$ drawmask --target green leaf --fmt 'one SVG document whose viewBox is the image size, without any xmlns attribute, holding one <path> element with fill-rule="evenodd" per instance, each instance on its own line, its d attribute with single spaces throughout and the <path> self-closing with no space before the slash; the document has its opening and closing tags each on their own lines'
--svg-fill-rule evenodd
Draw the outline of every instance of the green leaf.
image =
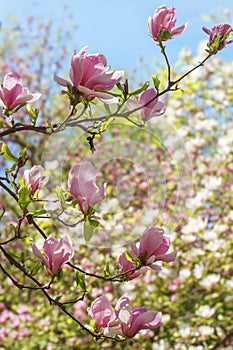
<svg viewBox="0 0 233 350">
<path fill-rule="evenodd" d="M 19 189 L 19 198 L 18 202 L 21 208 L 24 209 L 28 206 L 31 201 L 30 193 L 27 187 L 24 186 Z"/>
<path fill-rule="evenodd" d="M 55 302 L 59 302 L 60 298 L 61 300 L 62 295 L 57 295 L 59 296 L 55 297 L 54 301 L 55 299 Z"/>
<path fill-rule="evenodd" d="M 129 96 L 133 96 L 141 94 L 141 92 L 145 91 L 145 90 L 149 87 L 150 83 L 151 82 L 147 81 L 143 84 L 143 86 L 136 90 L 130 93 L 129 92 Z"/>
<path fill-rule="evenodd" d="M 86 241 L 89 241 L 93 235 L 94 234 L 94 230 L 99 226 L 100 226 L 100 223 L 96 220 L 92 219 L 91 217 L 87 215 L 84 219 L 84 237 Z M 91 214 L 92 213 L 88 214 L 91 215 Z"/>
<path fill-rule="evenodd" d="M 7 173 L 11 173 L 12 172 L 16 169 L 17 165 L 17 163 L 14 163 L 10 168 L 6 168 L 5 171 Z"/>
<path fill-rule="evenodd" d="M 17 261 L 21 261 L 21 258 L 16 255 L 13 253 L 8 251 L 7 253 L 15 260 Z"/>
<path fill-rule="evenodd" d="M 86 242 L 88 242 L 90 240 L 94 233 L 95 227 L 91 225 L 87 224 L 89 223 L 84 222 L 84 237 Z"/>
<path fill-rule="evenodd" d="M 115 118 L 109 118 L 108 120 L 102 123 L 102 130 L 105 131 L 109 125 L 114 119 Z"/>
<path fill-rule="evenodd" d="M 121 93 L 123 91 L 123 87 L 122 87 L 121 83 L 117 83 L 116 85 L 117 87 L 120 91 Z"/>
<path fill-rule="evenodd" d="M 27 156 L 26 151 L 27 153 L 27 149 L 25 147 L 19 154 L 21 158 L 25 161 Z"/>
<path fill-rule="evenodd" d="M 83 290 L 86 290 L 85 278 L 85 274 L 82 273 L 78 271 L 76 273 L 76 283 L 77 287 Z"/>
<path fill-rule="evenodd" d="M 33 275 L 37 274 L 40 269 L 42 265 L 43 264 L 39 261 L 38 261 L 34 263 L 33 264 L 31 267 L 31 274 L 35 274 Z"/>
<path fill-rule="evenodd" d="M 8 146 L 6 145 L 8 144 L 2 143 L 1 147 L 1 151 L 0 153 L 3 157 L 4 159 L 8 161 L 12 161 L 17 162 L 18 160 L 18 158 L 13 155 L 10 150 Z"/>
<path fill-rule="evenodd" d="M 63 274 L 63 270 L 61 269 L 60 269 L 57 274 L 56 276 L 58 281 L 60 281 L 62 278 Z"/>
<path fill-rule="evenodd" d="M 110 275 L 111 274 L 110 269 L 109 261 L 106 261 L 105 269 L 105 273 L 108 275 Z"/>
<path fill-rule="evenodd" d="M 88 223 L 92 226 L 96 228 L 96 227 L 100 226 L 99 222 L 96 220 L 94 220 L 90 218 L 88 218 Z"/>
<path fill-rule="evenodd" d="M 158 34 L 158 39 L 162 41 L 166 41 L 167 40 L 172 39 L 172 36 L 170 32 L 166 29 L 162 29 Z"/>
<path fill-rule="evenodd" d="M 47 213 L 47 211 L 45 210 L 34 210 L 36 211 L 31 211 L 26 214 L 29 215 L 36 217 Z"/>
<path fill-rule="evenodd" d="M 157 91 L 159 90 L 160 81 L 156 75 L 157 74 L 153 74 L 152 77 L 152 81 L 153 79 L 154 86 Z"/>
<path fill-rule="evenodd" d="M 134 259 L 128 251 L 127 251 L 123 254 L 125 254 L 127 260 L 133 263 L 134 263 Z"/>
<path fill-rule="evenodd" d="M 30 118 L 34 125 L 36 122 L 39 114 L 39 110 L 38 109 L 32 110 L 34 109 L 30 106 L 32 105 L 27 104 L 27 110 Z"/>
<path fill-rule="evenodd" d="M 57 186 L 55 190 L 57 196 L 60 202 L 60 203 L 65 204 L 65 200 L 62 188 Z"/>
<path fill-rule="evenodd" d="M 133 258 L 129 252 L 127 251 L 126 250 L 125 255 L 127 260 L 133 263 L 135 268 L 138 268 L 141 264 L 141 260 L 138 258 Z"/>
</svg>

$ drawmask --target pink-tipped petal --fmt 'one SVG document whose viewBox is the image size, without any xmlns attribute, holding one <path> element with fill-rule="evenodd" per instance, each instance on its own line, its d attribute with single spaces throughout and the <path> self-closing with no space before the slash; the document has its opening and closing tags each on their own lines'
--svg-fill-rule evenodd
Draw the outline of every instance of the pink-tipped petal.
<svg viewBox="0 0 233 350">
<path fill-rule="evenodd" d="M 115 314 L 110 303 L 106 297 L 105 296 L 101 296 L 94 301 L 91 307 L 88 312 L 91 318 L 97 323 L 98 327 L 98 328 L 107 327 L 109 322 L 110 322 L 115 319 Z"/>
</svg>

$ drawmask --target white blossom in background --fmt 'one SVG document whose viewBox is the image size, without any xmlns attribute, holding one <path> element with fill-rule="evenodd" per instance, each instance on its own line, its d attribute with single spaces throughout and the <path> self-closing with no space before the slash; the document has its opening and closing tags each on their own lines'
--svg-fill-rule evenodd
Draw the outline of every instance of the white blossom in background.
<svg viewBox="0 0 233 350">
<path fill-rule="evenodd" d="M 220 281 L 220 275 L 216 274 L 210 274 L 208 275 L 204 278 L 204 279 L 200 281 L 200 285 L 205 288 L 210 288 L 215 285 Z"/>
<path fill-rule="evenodd" d="M 206 219 L 198 218 L 194 218 L 190 217 L 189 219 L 188 217 L 188 223 L 184 226 L 182 228 L 182 232 L 185 236 L 185 234 L 197 233 L 204 230 L 206 228 L 208 220 Z"/>
<path fill-rule="evenodd" d="M 179 273 L 179 279 L 181 279 L 183 281 L 189 278 L 191 274 L 191 271 L 188 269 L 181 269 Z"/>
<path fill-rule="evenodd" d="M 214 333 L 214 328 L 210 326 L 199 326 L 198 329 L 201 335 L 202 336 L 206 338 L 207 338 Z"/>
<path fill-rule="evenodd" d="M 215 308 L 212 308 L 208 305 L 203 305 L 199 307 L 195 312 L 196 315 L 201 317 L 203 318 L 207 318 L 207 319 L 211 317 L 213 314 L 214 316 L 215 310 L 216 312 Z"/>
<path fill-rule="evenodd" d="M 152 344 L 152 350 L 174 350 L 169 346 L 171 345 L 167 342 L 166 341 L 166 340 L 161 339 L 157 342 Z"/>
<path fill-rule="evenodd" d="M 205 249 L 213 252 L 216 252 L 220 250 L 224 250 L 226 246 L 226 241 L 223 239 L 218 239 L 214 241 L 210 241 L 205 247 Z"/>
<path fill-rule="evenodd" d="M 227 280 L 226 283 L 226 287 L 229 288 L 233 289 L 233 276 L 232 278 Z"/>
<path fill-rule="evenodd" d="M 218 239 L 218 235 L 217 235 L 216 231 L 210 230 L 204 230 L 203 233 L 202 239 L 204 239 L 206 241 L 211 241 L 216 240 Z"/>
<path fill-rule="evenodd" d="M 198 263 L 194 265 L 193 273 L 196 278 L 198 279 L 202 278 L 204 270 L 204 266 L 202 262 L 200 263 Z"/>
<path fill-rule="evenodd" d="M 188 198 L 186 201 L 186 206 L 191 209 L 195 210 L 203 205 L 203 201 L 204 202 L 211 196 L 212 192 L 207 189 L 203 189 L 202 191 L 198 192 L 197 192 L 196 196 L 192 198 Z"/>
<path fill-rule="evenodd" d="M 218 189 L 218 188 L 222 183 L 222 177 L 218 176 L 211 176 L 203 178 L 202 183 L 206 188 L 210 190 L 214 190 Z"/>
<path fill-rule="evenodd" d="M 181 337 L 187 338 L 192 334 L 192 330 L 190 325 L 188 324 L 181 324 L 179 327 L 179 328 L 178 332 L 183 336 Z"/>
</svg>

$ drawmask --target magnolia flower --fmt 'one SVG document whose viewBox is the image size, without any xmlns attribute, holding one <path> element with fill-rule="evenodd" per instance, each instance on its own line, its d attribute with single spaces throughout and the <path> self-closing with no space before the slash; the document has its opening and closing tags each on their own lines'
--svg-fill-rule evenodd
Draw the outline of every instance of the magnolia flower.
<svg viewBox="0 0 233 350">
<path fill-rule="evenodd" d="M 162 318 L 161 313 L 157 312 L 148 312 L 146 307 L 131 307 L 129 298 L 125 297 L 121 297 L 118 301 L 116 305 L 116 311 L 114 312 L 110 303 L 105 296 L 101 296 L 94 301 L 91 307 L 88 311 L 89 316 L 95 321 L 100 330 L 102 327 L 104 335 L 113 336 L 119 334 L 123 335 L 127 337 L 134 337 L 140 330 L 145 329 L 151 329 L 159 327 L 161 323 Z"/>
<path fill-rule="evenodd" d="M 218 37 L 220 38 L 218 50 L 220 50 L 224 48 L 227 44 L 233 43 L 233 40 L 225 40 L 228 39 L 224 36 L 228 36 L 227 34 L 229 33 L 229 37 L 232 32 L 233 34 L 233 31 L 230 25 L 229 24 L 225 24 L 221 23 L 214 26 L 213 26 L 211 30 L 206 28 L 207 27 L 202 27 L 203 31 L 209 35 L 209 44 L 214 44 Z"/>
<path fill-rule="evenodd" d="M 53 275 L 56 275 L 59 271 L 63 265 L 70 261 L 70 260 L 73 256 L 73 251 L 72 244 L 68 236 L 63 237 L 60 241 L 56 240 L 51 234 L 45 241 L 43 247 L 44 254 L 43 255 L 37 247 L 35 243 L 32 244 L 32 249 L 34 254 L 44 263 L 47 268 L 47 269 L 51 271 Z"/>
<path fill-rule="evenodd" d="M 182 34 L 185 30 L 187 26 L 187 23 L 186 23 L 179 27 L 175 29 L 174 29 L 176 22 L 176 8 L 172 7 L 168 9 L 165 5 L 161 5 L 155 12 L 153 16 L 154 17 L 149 17 L 148 22 L 148 26 L 151 37 L 156 41 L 165 41 L 172 38 L 173 37 Z"/>
<path fill-rule="evenodd" d="M 22 86 L 22 81 L 21 77 L 18 73 L 14 72 L 10 72 L 5 75 L 3 82 L 4 83 L 0 85 L 0 106 L 9 110 L 12 110 L 19 106 L 20 106 L 26 103 L 33 102 L 37 100 L 41 97 L 41 93 L 30 93 L 28 89 L 27 88 Z"/>
<path fill-rule="evenodd" d="M 122 334 L 128 337 L 134 337 L 140 330 L 145 329 L 151 329 L 156 328 L 160 326 L 162 321 L 162 316 L 160 312 L 148 312 L 146 307 L 131 307 L 129 298 L 125 297 L 121 297 L 116 305 L 116 315 L 119 321 L 120 321 Z"/>
<path fill-rule="evenodd" d="M 96 97 L 103 102 L 108 104 L 113 103 L 117 103 L 118 99 L 107 93 L 100 90 L 109 91 L 122 79 L 123 75 L 123 71 L 108 71 L 110 66 L 107 66 L 107 62 L 104 55 L 98 54 L 86 55 L 88 48 L 86 45 L 78 54 L 74 53 L 71 60 L 71 65 L 70 76 L 72 84 L 68 81 L 64 79 L 59 77 L 55 73 L 54 79 L 57 83 L 63 86 L 67 87 L 67 85 L 72 86 L 83 96 L 90 100 L 94 99 Z"/>
<path fill-rule="evenodd" d="M 132 110 L 139 107 L 146 106 L 136 111 L 140 118 L 144 121 L 146 121 L 150 119 L 155 116 L 159 116 L 165 112 L 165 105 L 156 98 L 157 94 L 157 91 L 153 88 L 149 88 L 151 89 L 148 89 L 142 93 L 139 99 L 139 101 L 137 101 L 133 99 L 129 99 L 127 102 L 127 106 Z M 149 103 L 148 102 L 153 99 L 154 100 Z"/>
<path fill-rule="evenodd" d="M 32 194 L 33 194 L 39 189 L 46 185 L 49 179 L 49 177 L 44 177 L 44 169 L 43 167 L 39 165 L 35 165 L 29 170 L 25 170 L 24 173 L 24 181 L 26 185 L 30 188 Z"/>
<path fill-rule="evenodd" d="M 102 328 L 106 328 L 114 324 L 113 322 L 116 318 L 116 316 L 109 301 L 105 296 L 101 296 L 94 301 L 91 307 L 88 311 L 89 316 L 95 321 L 99 329 Z"/>
<path fill-rule="evenodd" d="M 68 182 L 68 186 L 70 193 L 74 198 L 78 200 L 79 207 L 83 214 L 88 214 L 89 209 L 104 199 L 106 195 L 106 182 L 100 190 L 96 184 L 96 171 L 93 165 L 88 161 L 73 165 L 69 173 Z"/>
<path fill-rule="evenodd" d="M 169 237 L 163 236 L 164 230 L 158 227 L 152 227 L 145 230 L 140 240 L 139 245 L 139 249 L 134 242 L 131 246 L 130 254 L 133 259 L 137 259 L 140 263 L 141 268 L 134 271 L 129 271 L 134 269 L 135 267 L 134 262 L 128 260 L 124 252 L 119 259 L 119 264 L 123 273 L 125 273 L 131 279 L 135 278 L 140 275 L 144 273 L 149 267 L 153 270 L 157 271 L 161 270 L 161 266 L 156 264 L 157 261 L 161 261 L 168 262 L 174 261 L 176 257 L 176 253 L 165 254 L 168 250 L 170 246 L 170 242 Z"/>
</svg>

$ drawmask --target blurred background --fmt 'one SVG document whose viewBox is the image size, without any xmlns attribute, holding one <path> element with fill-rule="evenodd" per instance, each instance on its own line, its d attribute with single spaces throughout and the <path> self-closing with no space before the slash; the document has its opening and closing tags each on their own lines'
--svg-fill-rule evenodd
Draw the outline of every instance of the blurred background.
<svg viewBox="0 0 233 350">
<path fill-rule="evenodd" d="M 89 53 L 99 52 L 104 54 L 107 58 L 110 65 L 115 69 L 141 69 L 140 58 L 150 64 L 153 58 L 161 59 L 159 50 L 153 43 L 148 33 L 147 24 L 148 17 L 153 15 L 156 8 L 164 4 L 168 7 L 175 6 L 177 10 L 177 26 L 188 21 L 188 26 L 186 32 L 174 40 L 167 43 L 167 51 L 173 63 L 177 60 L 179 51 L 182 47 L 186 47 L 195 52 L 199 41 L 207 38 L 206 34 L 202 31 L 202 26 L 212 27 L 214 23 L 225 19 L 225 22 L 229 22 L 232 15 L 232 11 L 233 7 L 232 0 L 225 0 L 220 3 L 218 0 L 204 0 L 189 1 L 185 2 L 182 0 L 171 1 L 145 0 L 121 0 L 115 1 L 97 0 L 99 1 L 87 0 L 60 1 L 52 0 L 48 1 L 44 0 L 36 1 L 18 0 L 0 0 L 0 15 L 2 26 L 6 26 L 9 18 L 8 15 L 19 17 L 22 23 L 27 19 L 31 17 L 51 18 L 54 23 L 62 28 L 66 29 L 68 23 L 72 23 L 76 25 L 72 34 L 71 40 L 66 43 L 71 55 L 74 49 L 78 51 L 85 45 L 89 45 Z M 221 53 L 225 59 L 232 60 L 232 54 L 229 48 Z M 215 17 L 215 22 L 210 17 L 211 15 Z"/>
</svg>

